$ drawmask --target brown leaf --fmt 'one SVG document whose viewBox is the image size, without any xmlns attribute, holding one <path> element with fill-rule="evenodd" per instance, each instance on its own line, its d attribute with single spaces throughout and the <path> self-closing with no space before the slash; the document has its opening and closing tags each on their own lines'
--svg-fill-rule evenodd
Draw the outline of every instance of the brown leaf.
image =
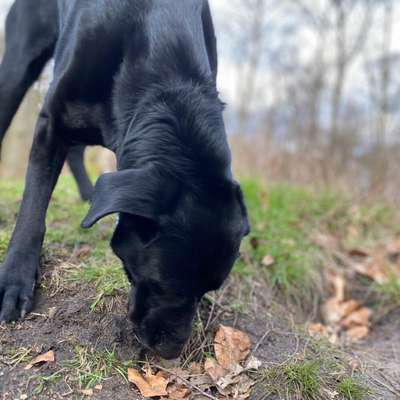
<svg viewBox="0 0 400 400">
<path fill-rule="evenodd" d="M 168 388 L 168 398 L 172 400 L 182 400 L 186 399 L 190 396 L 191 392 L 188 388 L 182 385 L 174 384 Z"/>
<path fill-rule="evenodd" d="M 251 388 L 257 383 L 246 374 L 242 374 L 238 371 L 228 375 L 220 380 L 217 385 L 217 390 L 224 396 L 230 399 L 244 400 L 250 397 L 251 392 Z"/>
<path fill-rule="evenodd" d="M 190 376 L 190 372 L 181 368 L 174 368 L 170 370 L 172 374 L 171 379 L 170 377 L 170 382 L 173 380 L 178 380 L 179 382 L 179 378 L 184 379 L 188 379 Z"/>
<path fill-rule="evenodd" d="M 202 390 L 206 390 L 215 385 L 211 378 L 208 374 L 204 374 L 202 375 L 197 375 L 190 378 L 190 383 L 195 386 L 201 389 Z"/>
<path fill-rule="evenodd" d="M 217 388 L 220 389 L 225 390 L 228 386 L 235 385 L 239 383 L 241 374 L 245 371 L 243 367 L 242 367 L 238 364 L 236 364 L 234 368 L 230 373 L 223 377 L 218 380 L 217 384 Z"/>
<path fill-rule="evenodd" d="M 50 319 L 54 319 L 55 316 L 57 312 L 57 307 L 52 307 L 50 308 L 49 309 L 48 314 L 48 318 Z"/>
<path fill-rule="evenodd" d="M 190 364 L 189 370 L 191 375 L 201 375 L 203 373 L 203 369 L 201 364 L 199 363 L 194 362 Z"/>
<path fill-rule="evenodd" d="M 272 266 L 275 262 L 274 258 L 270 255 L 266 255 L 263 259 L 262 261 L 262 265 L 267 266 L 265 267 L 269 267 Z"/>
<path fill-rule="evenodd" d="M 250 239 L 250 243 L 252 248 L 255 250 L 259 247 L 259 243 L 260 244 L 258 239 L 255 237 L 254 237 Z"/>
<path fill-rule="evenodd" d="M 251 341 L 247 334 L 233 328 L 221 325 L 215 337 L 214 346 L 216 357 L 218 362 L 224 369 L 228 370 L 232 369 L 246 358 L 250 352 Z"/>
<path fill-rule="evenodd" d="M 372 314 L 371 310 L 365 307 L 363 307 L 348 315 L 342 322 L 341 320 L 341 326 L 346 329 L 353 328 L 351 327 L 358 326 L 369 326 L 370 318 Z"/>
<path fill-rule="evenodd" d="M 92 389 L 84 389 L 80 390 L 80 393 L 84 395 L 89 397 L 93 396 L 94 393 Z"/>
<path fill-rule="evenodd" d="M 360 303 L 354 300 L 350 300 L 343 302 L 338 301 L 334 298 L 331 298 L 325 303 L 322 309 L 324 320 L 329 324 L 337 324 L 345 318 L 361 307 Z"/>
<path fill-rule="evenodd" d="M 353 248 L 348 251 L 348 254 L 352 257 L 364 258 L 369 257 L 369 253 L 365 250 L 357 248 Z"/>
<path fill-rule="evenodd" d="M 339 246 L 339 242 L 338 238 L 335 237 L 330 235 L 319 233 L 314 236 L 314 242 L 319 246 L 324 249 L 331 250 L 329 251 L 336 250 Z"/>
<path fill-rule="evenodd" d="M 146 369 L 146 373 L 143 377 L 140 372 L 135 369 L 131 368 L 128 369 L 128 380 L 136 386 L 144 397 L 151 397 L 166 396 L 168 395 L 167 388 L 169 381 L 163 374 L 159 373 L 155 375 L 152 372 L 152 371 L 149 365 Z"/>
<path fill-rule="evenodd" d="M 360 308 L 362 306 L 361 305 L 358 301 L 354 300 L 348 300 L 348 301 L 341 303 L 340 307 L 341 309 L 343 319 L 344 318 L 348 316 L 356 310 Z"/>
<path fill-rule="evenodd" d="M 357 326 L 350 329 L 346 332 L 351 341 L 354 342 L 358 341 L 368 336 L 369 332 L 369 328 L 366 326 Z"/>
<path fill-rule="evenodd" d="M 333 296 L 338 302 L 342 302 L 345 300 L 346 288 L 347 284 L 345 279 L 342 275 L 334 273 L 335 274 L 331 274 L 330 279 L 329 279 L 333 289 Z"/>
<path fill-rule="evenodd" d="M 335 298 L 331 298 L 326 301 L 322 308 L 322 313 L 324 321 L 329 325 L 339 323 L 342 318 L 342 310 L 340 306 L 342 304 Z"/>
<path fill-rule="evenodd" d="M 311 323 L 308 328 L 309 335 L 313 337 L 328 337 L 328 328 L 324 325 L 320 323 Z"/>
<path fill-rule="evenodd" d="M 387 277 L 383 266 L 381 262 L 375 259 L 374 260 L 364 264 L 360 263 L 353 264 L 353 269 L 358 273 L 362 275 L 366 276 L 380 284 L 387 282 Z"/>
<path fill-rule="evenodd" d="M 228 372 L 217 363 L 217 361 L 211 358 L 207 358 L 205 362 L 204 368 L 206 372 L 211 378 L 214 382 L 216 382 L 221 378 L 225 376 Z"/>
<path fill-rule="evenodd" d="M 92 249 L 89 245 L 85 245 L 80 247 L 73 252 L 72 257 L 73 258 L 80 260 L 82 260 L 87 257 L 91 253 Z"/>
<path fill-rule="evenodd" d="M 29 370 L 30 369 L 34 366 L 44 363 L 53 362 L 55 361 L 55 355 L 53 351 L 49 351 L 49 352 L 42 354 L 34 358 L 25 368 L 25 370 Z"/>
</svg>

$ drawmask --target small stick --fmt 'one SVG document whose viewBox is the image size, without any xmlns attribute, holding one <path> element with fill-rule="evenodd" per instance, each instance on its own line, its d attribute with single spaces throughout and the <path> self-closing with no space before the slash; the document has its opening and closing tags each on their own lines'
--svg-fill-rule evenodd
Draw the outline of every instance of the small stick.
<svg viewBox="0 0 400 400">
<path fill-rule="evenodd" d="M 262 344 L 268 335 L 270 334 L 271 330 L 267 330 L 261 338 L 257 343 L 255 347 L 254 348 L 253 353 L 256 353 L 259 348 Z"/>
</svg>

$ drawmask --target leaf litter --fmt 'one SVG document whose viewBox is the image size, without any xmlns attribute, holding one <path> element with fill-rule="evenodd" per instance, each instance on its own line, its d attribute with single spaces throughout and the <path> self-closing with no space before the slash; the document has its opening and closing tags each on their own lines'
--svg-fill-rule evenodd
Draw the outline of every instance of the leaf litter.
<svg viewBox="0 0 400 400">
<path fill-rule="evenodd" d="M 349 279 L 357 274 L 367 277 L 376 284 L 381 285 L 394 279 L 400 283 L 400 239 L 387 240 L 385 244 L 376 245 L 372 248 L 360 248 L 354 247 L 347 250 L 339 238 L 325 234 L 316 234 L 313 241 L 339 261 L 347 268 L 343 270 L 334 265 L 330 265 L 326 278 L 331 288 L 331 295 L 324 303 L 321 308 L 323 322 L 309 324 L 309 330 L 311 336 L 327 337 L 331 343 L 338 344 L 344 336 L 350 343 L 360 341 L 370 334 L 371 319 L 373 315 L 372 310 L 356 300 L 349 297 Z"/>
<path fill-rule="evenodd" d="M 55 356 L 54 351 L 50 351 L 43 354 L 39 355 L 32 360 L 25 368 L 25 370 L 27 370 L 31 369 L 35 366 L 38 366 L 43 364 L 46 363 L 54 362 L 55 360 Z"/>
<path fill-rule="evenodd" d="M 234 328 L 221 325 L 215 336 L 214 343 L 215 358 L 207 357 L 203 364 L 193 363 L 188 369 L 176 368 L 169 370 L 156 366 L 159 372 L 154 373 L 149 364 L 141 371 L 132 368 L 128 370 L 128 380 L 133 383 L 144 397 L 159 397 L 172 400 L 183 400 L 190 399 L 193 395 L 211 399 L 222 399 L 227 398 L 232 399 L 245 400 L 250 397 L 251 391 L 256 382 L 251 377 L 249 372 L 261 368 L 261 362 L 251 355 L 251 341 L 247 334 Z"/>
</svg>

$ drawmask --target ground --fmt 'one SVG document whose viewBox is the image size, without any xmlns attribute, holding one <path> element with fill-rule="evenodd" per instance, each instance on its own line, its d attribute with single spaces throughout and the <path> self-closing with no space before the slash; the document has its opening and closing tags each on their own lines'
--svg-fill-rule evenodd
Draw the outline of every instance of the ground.
<svg viewBox="0 0 400 400">
<path fill-rule="evenodd" d="M 400 399 L 400 280 L 396 273 L 400 256 L 400 248 L 382 251 L 390 243 L 398 243 L 400 229 L 398 212 L 386 205 L 324 190 L 313 190 L 281 185 L 264 186 L 251 180 L 242 180 L 252 223 L 252 232 L 243 245 L 242 255 L 224 288 L 207 296 L 200 307 L 192 338 L 178 364 L 184 369 L 195 362 L 202 363 L 208 357 L 215 357 L 213 342 L 215 334 L 221 325 L 234 327 L 250 335 L 253 355 L 262 362 L 261 367 L 249 375 L 253 381 L 252 399 L 346 399 Z M 126 294 L 128 286 L 119 263 L 110 250 L 108 244 L 115 221 L 111 216 L 89 232 L 78 227 L 89 206 L 80 202 L 75 186 L 70 177 L 62 177 L 53 198 L 47 221 L 48 228 L 42 260 L 42 276 L 35 311 L 23 322 L 0 326 L 0 392 L 3 399 L 77 399 L 89 396 L 95 399 L 141 398 L 134 385 L 126 380 L 129 367 L 141 368 L 146 361 L 167 371 L 174 367 L 143 351 L 126 319 Z M 0 261 L 4 256 L 22 193 L 22 182 L 9 182 L 0 183 Z M 345 298 L 337 300 L 340 304 L 357 303 L 360 311 L 369 308 L 368 321 L 346 323 L 347 314 L 339 321 L 326 311 L 338 295 L 338 285 L 345 285 Z M 50 351 L 54 352 L 56 361 L 25 368 L 35 357 Z M 215 391 L 209 390 L 206 397 L 191 386 L 191 398 L 219 398 Z M 364 332 L 360 341 L 352 340 L 351 331 L 353 327 Z M 382 257 L 387 261 L 390 274 L 382 267 Z M 322 331 L 315 335 L 316 327 Z"/>
</svg>

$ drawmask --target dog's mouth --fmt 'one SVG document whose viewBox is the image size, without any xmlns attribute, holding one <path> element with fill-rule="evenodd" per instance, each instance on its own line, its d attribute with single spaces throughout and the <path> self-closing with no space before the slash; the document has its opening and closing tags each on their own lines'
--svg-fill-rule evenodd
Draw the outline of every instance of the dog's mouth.
<svg viewBox="0 0 400 400">
<path fill-rule="evenodd" d="M 133 333 L 135 337 L 140 344 L 145 350 L 149 351 L 166 360 L 171 360 L 176 359 L 180 357 L 183 351 L 187 341 L 176 341 L 168 340 L 167 334 L 161 334 L 157 340 L 154 344 L 150 344 L 144 335 L 140 334 L 140 329 L 133 322 Z"/>
</svg>

